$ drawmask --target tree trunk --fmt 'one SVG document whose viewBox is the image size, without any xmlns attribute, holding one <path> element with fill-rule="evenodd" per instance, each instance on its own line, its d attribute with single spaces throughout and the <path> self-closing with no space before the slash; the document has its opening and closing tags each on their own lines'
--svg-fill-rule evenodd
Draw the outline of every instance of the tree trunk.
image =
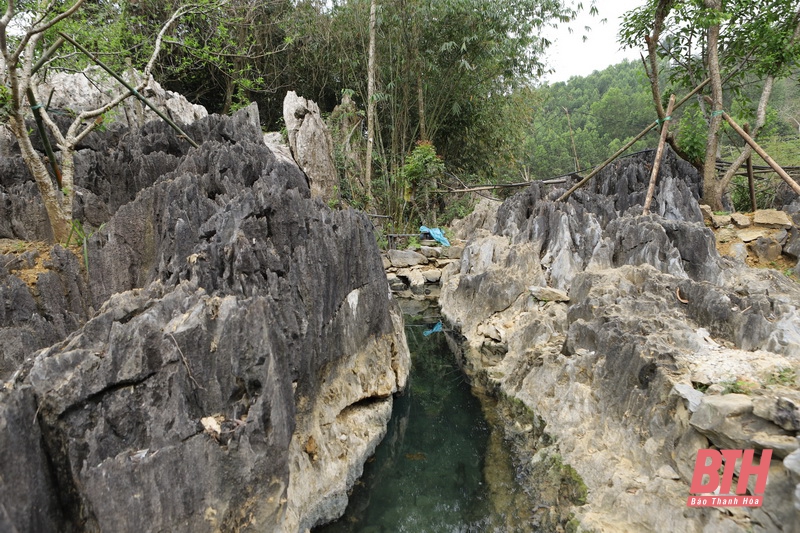
<svg viewBox="0 0 800 533">
<path fill-rule="evenodd" d="M 774 77 L 770 75 L 765 81 L 760 100 L 757 108 L 755 124 L 750 135 L 754 138 L 758 137 L 757 136 L 766 121 L 766 114 L 767 106 L 774 84 Z M 731 180 L 742 165 L 751 160 L 753 150 L 750 145 L 746 144 L 743 150 L 739 156 L 732 164 L 721 179 L 722 183 L 722 189 L 727 188 Z"/>
<path fill-rule="evenodd" d="M 366 202 L 366 208 L 368 209 L 372 202 L 372 153 L 374 144 L 375 128 L 375 100 L 374 96 L 375 92 L 376 52 L 376 34 L 377 4 L 377 0 L 371 0 L 370 7 L 369 34 L 368 68 L 367 107 L 367 141 L 365 170 Z"/>
<path fill-rule="evenodd" d="M 723 210 L 722 197 L 724 192 L 721 181 L 717 179 L 716 162 L 718 146 L 718 134 L 722 119 L 722 82 L 719 61 L 718 46 L 720 27 L 718 22 L 709 27 L 707 35 L 707 67 L 711 81 L 712 97 L 712 102 L 703 172 L 703 200 L 715 211 Z M 705 7 L 717 11 L 721 11 L 721 0 L 705 0 Z"/>
<path fill-rule="evenodd" d="M 766 113 L 768 104 L 774 85 L 775 77 L 772 75 L 768 75 L 764 83 L 756 114 L 756 121 L 751 136 L 755 139 L 766 122 Z M 728 170 L 722 179 L 723 181 L 723 187 L 727 188 L 729 183 L 742 164 L 746 162 L 750 165 L 753 163 L 751 157 L 753 149 L 749 144 L 746 144 L 744 150 Z M 797 23 L 789 44 L 792 45 L 800 38 L 800 6 L 795 16 Z M 754 211 L 756 201 L 752 200 Z"/>
<path fill-rule="evenodd" d="M 62 167 L 63 190 L 58 189 L 51 178 L 44 163 L 34 148 L 29 137 L 22 115 L 10 119 L 12 130 L 19 144 L 22 156 L 36 183 L 47 213 L 53 237 L 54 242 L 64 243 L 68 237 L 71 228 L 72 212 L 71 200 L 72 200 L 73 169 L 71 164 L 69 169 Z M 68 173 L 68 182 L 64 176 Z"/>
<path fill-rule="evenodd" d="M 417 76 L 417 98 L 419 118 L 420 138 L 421 141 L 429 141 L 428 135 L 425 114 L 424 87 L 422 73 L 418 71 Z"/>
</svg>

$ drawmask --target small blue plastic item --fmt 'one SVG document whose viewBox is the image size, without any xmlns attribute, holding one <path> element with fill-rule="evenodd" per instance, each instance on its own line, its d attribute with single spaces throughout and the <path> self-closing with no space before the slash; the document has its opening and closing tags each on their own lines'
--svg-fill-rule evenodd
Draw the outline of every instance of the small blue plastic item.
<svg viewBox="0 0 800 533">
<path fill-rule="evenodd" d="M 443 328 L 442 323 L 441 321 L 438 321 L 432 328 L 423 332 L 423 335 L 427 337 L 433 334 L 434 333 L 441 332 Z"/>
<path fill-rule="evenodd" d="M 449 240 L 445 237 L 441 229 L 437 228 L 429 228 L 425 226 L 420 226 L 420 233 L 426 233 L 430 234 L 432 238 L 444 246 L 450 247 Z"/>
</svg>

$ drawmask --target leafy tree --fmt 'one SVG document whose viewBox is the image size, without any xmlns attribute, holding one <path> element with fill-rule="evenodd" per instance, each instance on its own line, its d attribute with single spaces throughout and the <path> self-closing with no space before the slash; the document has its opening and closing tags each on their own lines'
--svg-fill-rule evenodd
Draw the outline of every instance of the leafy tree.
<svg viewBox="0 0 800 533">
<path fill-rule="evenodd" d="M 568 21 L 575 11 L 558 0 L 502 0 L 494 3 L 475 0 L 388 0 L 376 4 L 375 91 L 368 90 L 369 27 L 371 0 L 352 0 L 322 4 L 307 0 L 296 5 L 304 16 L 291 18 L 286 27 L 292 45 L 287 50 L 287 61 L 297 73 L 296 82 L 306 85 L 303 93 L 330 107 L 343 89 L 353 89 L 353 99 L 363 109 L 376 106 L 374 149 L 369 155 L 374 159 L 375 177 L 372 184 L 381 210 L 397 199 L 387 197 L 399 188 L 400 172 L 419 140 L 428 141 L 435 145 L 449 172 L 470 180 L 496 181 L 518 171 L 518 155 L 530 109 L 527 88 L 538 73 L 545 71 L 541 53 L 548 43 L 538 37 L 540 28 L 554 21 Z"/>
<path fill-rule="evenodd" d="M 284 67 L 281 57 L 289 45 L 281 25 L 287 14 L 292 12 L 292 2 L 285 0 L 194 0 L 195 9 L 179 21 L 171 37 L 165 39 L 163 56 L 154 69 L 154 75 L 167 87 L 178 92 L 216 112 L 226 113 L 272 94 L 283 86 L 278 74 Z M 141 0 L 125 3 L 129 19 L 133 21 L 131 33 L 146 42 L 181 4 L 184 0 Z"/>
<path fill-rule="evenodd" d="M 4 11 L 0 24 L 0 45 L 2 86 L 0 107 L 4 109 L 3 118 L 19 143 L 22 156 L 36 182 L 47 212 L 54 239 L 63 243 L 68 237 L 72 224 L 72 200 L 74 193 L 74 153 L 77 145 L 102 122 L 102 116 L 131 95 L 130 91 L 122 90 L 98 108 L 81 112 L 74 119 L 65 132 L 61 130 L 45 108 L 38 103 L 44 100 L 38 92 L 39 84 L 36 75 L 40 64 L 49 63 L 51 69 L 60 64 L 62 68 L 82 67 L 82 59 L 76 60 L 72 53 L 61 57 L 55 55 L 61 42 L 52 42 L 54 31 L 67 26 L 70 21 L 100 29 L 109 18 L 119 14 L 114 12 L 119 6 L 115 4 L 103 4 L 104 9 L 92 9 L 82 13 L 83 0 L 64 2 L 17 2 L 9 0 L 0 4 Z M 44 159 L 34 148 L 25 118 L 31 110 L 52 135 L 61 156 L 58 162 L 52 152 Z M 149 82 L 151 70 L 159 51 L 162 40 L 167 28 L 191 8 L 183 7 L 175 11 L 156 37 L 151 57 L 144 69 L 143 81 L 135 88 L 142 92 Z M 47 166 L 49 162 L 56 179 L 51 178 Z M 110 37 L 106 42 L 119 42 Z M 45 134 L 43 140 L 49 144 Z"/>
<path fill-rule="evenodd" d="M 738 159 L 732 170 L 723 176 L 717 176 L 715 161 L 718 154 L 720 115 L 723 106 L 731 101 L 731 96 L 742 96 L 745 84 L 758 80 L 763 87 L 758 101 L 754 130 L 756 134 L 764 126 L 768 103 L 775 80 L 789 75 L 800 52 L 800 4 L 795 0 L 769 0 L 761 2 L 750 0 L 693 0 L 685 2 L 670 0 L 649 0 L 646 5 L 627 14 L 621 33 L 622 43 L 634 47 L 646 44 L 648 51 L 648 71 L 654 103 L 660 118 L 664 117 L 659 71 L 664 64 L 660 60 L 668 60 L 670 81 L 677 87 L 693 87 L 706 78 L 710 79 L 710 107 L 701 97 L 698 101 L 707 125 L 706 147 L 703 164 L 682 152 L 679 144 L 672 138 L 673 147 L 702 171 L 704 177 L 703 198 L 715 209 L 721 209 L 723 195 L 734 172 L 750 153 L 747 148 Z"/>
</svg>

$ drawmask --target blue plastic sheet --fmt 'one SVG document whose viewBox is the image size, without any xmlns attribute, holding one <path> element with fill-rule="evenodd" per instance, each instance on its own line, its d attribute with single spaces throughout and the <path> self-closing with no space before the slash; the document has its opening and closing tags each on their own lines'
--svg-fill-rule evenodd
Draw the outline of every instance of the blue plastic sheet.
<svg viewBox="0 0 800 533">
<path fill-rule="evenodd" d="M 427 337 L 428 336 L 432 335 L 434 333 L 441 332 L 443 328 L 442 323 L 441 321 L 438 321 L 432 328 L 423 332 L 423 335 Z"/>
<path fill-rule="evenodd" d="M 437 228 L 429 228 L 425 226 L 420 226 L 420 233 L 429 233 L 432 238 L 444 246 L 450 246 L 449 240 L 445 237 L 441 229 Z"/>
</svg>

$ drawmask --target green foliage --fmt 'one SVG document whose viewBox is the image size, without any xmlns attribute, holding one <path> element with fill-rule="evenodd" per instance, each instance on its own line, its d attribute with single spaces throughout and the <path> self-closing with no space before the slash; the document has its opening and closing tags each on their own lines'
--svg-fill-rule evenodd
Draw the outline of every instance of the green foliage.
<svg viewBox="0 0 800 533">
<path fill-rule="evenodd" d="M 639 63 L 626 61 L 585 77 L 573 77 L 567 83 L 561 82 L 538 89 L 539 104 L 533 104 L 533 115 L 528 127 L 528 137 L 525 142 L 526 154 L 525 164 L 535 178 L 545 179 L 575 171 L 575 159 L 572 144 L 573 139 L 581 168 L 589 168 L 604 160 L 655 120 L 649 89 Z M 632 151 L 648 147 L 648 139 L 646 138 L 632 147 Z M 655 142 L 651 137 L 649 144 Z"/>
<path fill-rule="evenodd" d="M 680 148 L 689 158 L 691 163 L 698 164 L 703 161 L 705 154 L 706 143 L 708 135 L 708 127 L 704 116 L 699 106 L 696 103 L 691 105 L 685 110 L 678 123 L 676 138 L 677 143 Z"/>
<path fill-rule="evenodd" d="M 88 232 L 81 222 L 78 220 L 71 220 L 71 229 L 66 241 L 65 246 L 68 247 L 73 243 L 73 235 L 74 237 L 74 244 L 81 247 L 82 251 L 85 269 L 88 277 L 89 272 L 88 253 L 88 240 L 98 231 L 102 230 L 105 224 L 101 224 L 96 230 Z"/>
<path fill-rule="evenodd" d="M 440 225 L 447 226 L 455 220 L 464 218 L 471 213 L 474 207 L 474 200 L 471 196 L 465 195 L 449 203 L 437 221 Z M 445 236 L 449 239 L 453 236 L 448 226 L 445 229 Z"/>
<path fill-rule="evenodd" d="M 0 85 L 0 123 L 8 121 L 8 116 L 11 110 L 11 101 L 12 95 L 10 90 L 4 85 Z"/>
<path fill-rule="evenodd" d="M 375 232 L 376 242 L 379 249 L 384 250 L 388 250 L 388 239 L 382 227 L 376 227 Z"/>
<path fill-rule="evenodd" d="M 440 178 L 444 170 L 444 164 L 441 158 L 437 154 L 433 144 L 427 141 L 423 141 L 418 143 L 407 159 L 405 164 L 401 170 L 405 183 L 412 187 L 423 187 L 431 181 Z"/>
<path fill-rule="evenodd" d="M 776 175 L 758 176 L 755 182 L 756 202 L 757 209 L 766 209 L 780 207 L 776 205 L 776 201 L 779 197 L 780 188 L 783 181 Z M 730 192 L 731 200 L 736 211 L 741 212 L 748 212 L 752 211 L 752 206 L 748 179 L 746 176 L 738 175 L 732 179 L 730 186 Z"/>
<path fill-rule="evenodd" d="M 765 385 L 772 385 L 793 386 L 797 386 L 797 373 L 794 368 L 785 367 L 787 368 L 782 368 L 770 374 L 765 381 Z"/>
<path fill-rule="evenodd" d="M 789 137 L 782 137 L 774 136 L 760 142 L 762 146 L 772 158 L 785 167 L 800 166 L 800 137 L 794 135 Z M 776 173 L 757 173 L 755 177 L 756 204 L 758 209 L 778 208 L 782 207 L 781 202 L 782 196 L 781 192 L 785 187 L 784 183 Z M 748 180 L 745 176 L 737 175 L 732 179 L 730 189 L 731 199 L 737 211 L 751 211 L 751 205 Z M 761 158 L 754 154 L 753 159 L 753 165 L 765 166 L 766 164 Z M 731 149 L 731 159 L 738 153 L 738 149 Z"/>
<path fill-rule="evenodd" d="M 739 394 L 744 394 L 748 395 L 753 394 L 754 390 L 758 388 L 759 384 L 748 380 L 740 379 L 735 380 L 728 380 L 720 382 L 723 387 L 722 394 L 730 394 L 734 393 Z"/>
<path fill-rule="evenodd" d="M 393 172 L 393 176 L 387 180 L 377 180 L 373 183 L 375 198 L 381 209 L 391 217 L 396 232 L 406 233 L 414 231 L 422 224 L 435 224 L 440 201 L 439 194 L 432 192 L 437 189 L 443 176 L 445 165 L 441 157 L 437 155 L 435 147 L 429 142 L 419 142 L 411 153 L 406 157 L 404 165 Z"/>
<path fill-rule="evenodd" d="M 671 58 L 674 66 L 670 71 L 670 77 L 684 87 L 693 86 L 705 77 L 702 54 L 704 32 L 711 24 L 720 23 L 720 62 L 724 78 L 728 79 L 729 88 L 741 87 L 748 73 L 762 79 L 770 74 L 779 77 L 786 76 L 793 67 L 800 51 L 800 43 L 789 44 L 797 22 L 795 17 L 797 6 L 795 0 L 772 0 L 755 5 L 752 0 L 731 0 L 724 2 L 723 11 L 708 10 L 702 2 L 696 0 L 687 2 L 669 2 L 659 54 Z M 620 32 L 620 40 L 625 46 L 639 48 L 652 30 L 657 0 L 650 0 L 643 6 L 626 13 Z M 747 68 L 741 68 L 745 58 Z"/>
</svg>

